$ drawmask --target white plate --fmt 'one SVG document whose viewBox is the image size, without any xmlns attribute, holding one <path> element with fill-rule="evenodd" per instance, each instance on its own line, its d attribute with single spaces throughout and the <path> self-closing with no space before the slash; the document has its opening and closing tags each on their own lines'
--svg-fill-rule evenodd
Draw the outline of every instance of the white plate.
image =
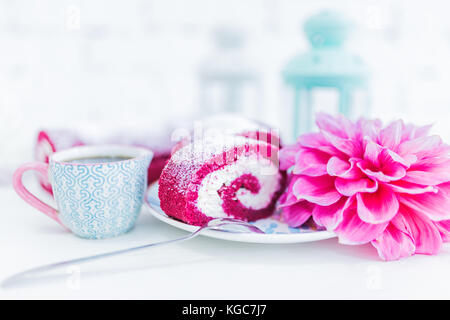
<svg viewBox="0 0 450 320">
<path fill-rule="evenodd" d="M 204 230 L 201 235 L 214 238 L 233 241 L 270 244 L 283 243 L 299 243 L 316 241 L 335 237 L 334 233 L 327 231 L 320 231 L 314 230 L 307 226 L 303 226 L 299 228 L 291 228 L 285 223 L 279 221 L 273 218 L 267 218 L 252 222 L 266 234 L 248 233 L 240 233 L 226 232 L 214 230 Z M 148 189 L 145 201 L 149 208 L 152 215 L 158 219 L 170 225 L 186 231 L 193 232 L 199 228 L 197 226 L 193 226 L 167 216 L 160 207 L 160 203 L 158 195 L 158 183 L 154 183 Z"/>
</svg>

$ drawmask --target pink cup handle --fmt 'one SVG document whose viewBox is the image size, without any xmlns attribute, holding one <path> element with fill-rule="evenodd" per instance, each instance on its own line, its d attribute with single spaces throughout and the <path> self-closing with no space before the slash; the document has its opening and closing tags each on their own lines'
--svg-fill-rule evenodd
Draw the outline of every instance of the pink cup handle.
<svg viewBox="0 0 450 320">
<path fill-rule="evenodd" d="M 42 212 L 49 217 L 56 221 L 60 224 L 66 229 L 67 229 L 61 222 L 58 216 L 58 211 L 52 207 L 43 202 L 31 193 L 25 187 L 22 182 L 22 177 L 24 173 L 29 170 L 35 170 L 44 177 L 47 178 L 48 170 L 48 164 L 41 162 L 34 162 L 30 163 L 27 163 L 23 165 L 16 170 L 13 175 L 13 186 L 17 194 L 24 200 L 34 207 Z"/>
</svg>

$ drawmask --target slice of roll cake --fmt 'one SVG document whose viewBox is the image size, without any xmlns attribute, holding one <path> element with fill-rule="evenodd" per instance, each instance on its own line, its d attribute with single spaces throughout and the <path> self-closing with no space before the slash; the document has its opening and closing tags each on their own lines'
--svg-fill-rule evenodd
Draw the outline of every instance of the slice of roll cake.
<svg viewBox="0 0 450 320">
<path fill-rule="evenodd" d="M 213 141 L 195 140 L 175 152 L 163 170 L 159 182 L 159 196 L 162 210 L 168 215 L 193 225 L 202 225 L 213 218 L 224 217 L 230 217 L 247 221 L 252 221 L 266 217 L 272 214 L 278 197 L 284 184 L 284 174 L 278 170 L 278 148 L 265 142 L 239 136 L 214 136 Z"/>
</svg>

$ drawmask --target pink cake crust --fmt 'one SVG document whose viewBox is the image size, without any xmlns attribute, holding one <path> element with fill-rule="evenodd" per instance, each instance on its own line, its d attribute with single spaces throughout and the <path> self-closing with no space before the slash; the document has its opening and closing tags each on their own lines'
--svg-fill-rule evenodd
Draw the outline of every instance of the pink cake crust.
<svg viewBox="0 0 450 320">
<path fill-rule="evenodd" d="M 162 210 L 168 215 L 192 225 L 202 225 L 213 219 L 201 212 L 197 206 L 198 192 L 204 178 L 210 173 L 220 169 L 232 163 L 242 157 L 257 154 L 273 161 L 278 161 L 278 148 L 267 143 L 250 139 L 241 138 L 245 143 L 224 147 L 223 151 L 213 154 L 208 150 L 199 153 L 191 148 L 191 144 L 186 146 L 175 153 L 164 168 L 159 181 L 159 197 Z M 228 186 L 223 186 L 218 192 L 223 201 L 222 207 L 225 213 L 231 217 L 247 221 L 253 221 L 270 216 L 273 212 L 276 201 L 281 194 L 286 174 L 282 173 L 279 189 L 265 208 L 258 210 L 245 207 L 235 196 L 236 192 L 241 188 L 245 188 L 254 194 L 260 190 L 259 180 L 251 174 L 244 174 L 236 179 Z M 183 158 L 177 157 L 180 151 L 185 154 Z"/>
</svg>

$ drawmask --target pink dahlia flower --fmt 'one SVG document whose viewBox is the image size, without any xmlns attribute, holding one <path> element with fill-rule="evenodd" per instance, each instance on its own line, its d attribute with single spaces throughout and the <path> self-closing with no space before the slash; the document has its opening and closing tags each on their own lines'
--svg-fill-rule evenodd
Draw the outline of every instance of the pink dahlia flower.
<svg viewBox="0 0 450 320">
<path fill-rule="evenodd" d="M 284 220 L 292 227 L 302 226 L 311 216 L 317 224 L 336 233 L 341 244 L 362 244 L 370 242 L 378 251 L 379 256 L 385 260 L 393 260 L 417 254 L 437 254 L 443 242 L 450 242 L 450 147 L 442 142 L 439 136 L 427 134 L 430 126 L 418 127 L 404 123 L 400 120 L 385 126 L 378 120 L 367 120 L 363 119 L 353 122 L 341 116 L 335 117 L 324 114 L 318 114 L 316 122 L 321 132 L 301 135 L 295 144 L 282 148 L 280 155 L 280 166 L 282 170 L 289 170 L 289 185 L 280 200 Z"/>
</svg>

